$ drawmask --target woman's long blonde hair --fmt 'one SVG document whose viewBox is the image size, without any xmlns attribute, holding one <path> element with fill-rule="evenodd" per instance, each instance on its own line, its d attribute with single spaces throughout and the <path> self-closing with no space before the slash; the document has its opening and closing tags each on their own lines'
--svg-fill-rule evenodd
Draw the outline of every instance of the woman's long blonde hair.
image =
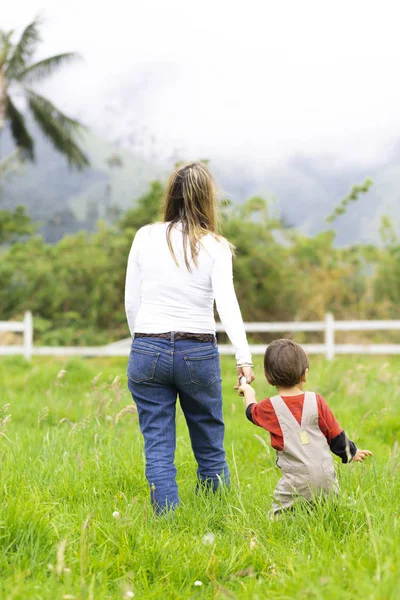
<svg viewBox="0 0 400 600">
<path fill-rule="evenodd" d="M 176 263 L 178 264 L 171 241 L 171 233 L 174 226 L 180 223 L 182 227 L 184 255 L 187 269 L 191 271 L 191 259 L 197 268 L 198 264 L 197 258 L 200 248 L 201 237 L 209 233 L 213 234 L 216 238 L 221 239 L 217 232 L 217 219 L 215 189 L 212 177 L 206 165 L 197 162 L 178 167 L 173 173 L 170 178 L 166 189 L 164 201 L 164 222 L 169 222 L 167 230 L 167 240 L 170 251 Z"/>
</svg>

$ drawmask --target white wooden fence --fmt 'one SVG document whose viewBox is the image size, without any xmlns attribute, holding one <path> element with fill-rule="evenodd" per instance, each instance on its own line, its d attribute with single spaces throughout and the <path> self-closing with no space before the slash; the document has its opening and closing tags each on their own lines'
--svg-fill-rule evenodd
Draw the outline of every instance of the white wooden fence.
<svg viewBox="0 0 400 600">
<path fill-rule="evenodd" d="M 332 360 L 336 354 L 374 354 L 383 355 L 400 354 L 400 344 L 335 344 L 335 332 L 358 331 L 362 332 L 373 331 L 400 331 L 400 320 L 392 321 L 377 320 L 363 321 L 335 321 L 333 316 L 328 312 L 324 321 L 306 322 L 254 323 L 245 323 L 246 333 L 276 333 L 282 336 L 302 332 L 324 332 L 324 343 L 316 344 L 304 344 L 303 346 L 308 354 L 324 354 L 328 360 Z M 0 355 L 22 355 L 29 361 L 33 355 L 48 356 L 82 356 L 86 357 L 127 356 L 131 345 L 131 337 L 105 346 L 85 347 L 71 347 L 33 346 L 33 321 L 31 313 L 27 312 L 22 322 L 0 322 L 0 332 L 18 332 L 23 334 L 23 345 L 14 345 L 0 346 Z M 249 346 L 253 355 L 264 354 L 266 344 L 255 344 Z M 219 344 L 220 354 L 234 354 L 234 349 L 231 345 Z M 217 323 L 217 332 L 224 332 L 222 325 Z"/>
<path fill-rule="evenodd" d="M 19 355 L 22 354 L 28 360 L 30 360 L 33 353 L 33 322 L 32 315 L 29 311 L 25 313 L 24 321 L 20 322 L 16 321 L 0 322 L 0 332 L 14 332 L 23 334 L 23 345 L 14 345 L 0 346 L 0 356 L 6 354 L 11 355 L 15 354 Z"/>
</svg>

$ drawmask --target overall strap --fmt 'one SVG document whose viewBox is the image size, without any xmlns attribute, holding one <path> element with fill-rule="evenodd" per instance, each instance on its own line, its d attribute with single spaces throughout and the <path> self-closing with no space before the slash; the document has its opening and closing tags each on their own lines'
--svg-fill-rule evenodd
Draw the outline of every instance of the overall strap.
<svg viewBox="0 0 400 600">
<path fill-rule="evenodd" d="M 308 425 L 318 424 L 318 408 L 316 394 L 313 392 L 305 392 L 301 424 L 302 427 L 306 427 Z"/>
<path fill-rule="evenodd" d="M 280 426 L 283 432 L 289 430 L 299 430 L 300 426 L 298 422 L 286 404 L 281 397 L 277 395 L 271 398 L 270 399 L 272 406 L 274 410 Z"/>
</svg>

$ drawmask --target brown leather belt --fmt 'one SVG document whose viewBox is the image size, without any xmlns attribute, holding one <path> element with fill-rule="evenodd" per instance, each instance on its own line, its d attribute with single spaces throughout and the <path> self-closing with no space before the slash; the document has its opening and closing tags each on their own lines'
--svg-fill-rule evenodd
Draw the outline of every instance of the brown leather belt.
<svg viewBox="0 0 400 600">
<path fill-rule="evenodd" d="M 213 334 L 200 333 L 178 332 L 166 332 L 164 333 L 135 333 L 133 338 L 146 338 L 150 337 L 152 338 L 171 339 L 171 334 L 174 333 L 174 341 L 184 340 L 188 340 L 204 342 L 214 343 L 216 338 Z"/>
</svg>

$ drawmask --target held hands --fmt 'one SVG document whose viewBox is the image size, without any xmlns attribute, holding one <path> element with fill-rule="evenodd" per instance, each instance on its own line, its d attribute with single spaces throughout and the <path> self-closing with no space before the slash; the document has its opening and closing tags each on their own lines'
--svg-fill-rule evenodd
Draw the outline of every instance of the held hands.
<svg viewBox="0 0 400 600">
<path fill-rule="evenodd" d="M 252 390 L 251 386 L 247 383 L 245 377 L 241 376 L 238 383 L 234 388 L 238 391 L 238 395 L 243 397 L 244 396 L 246 391 Z"/>
<path fill-rule="evenodd" d="M 237 368 L 238 384 L 234 387 L 238 392 L 239 396 L 244 396 L 245 403 L 246 409 L 251 404 L 257 402 L 255 392 L 249 384 L 254 381 L 255 377 L 253 373 L 251 364 L 238 365 Z"/>
<path fill-rule="evenodd" d="M 373 456 L 372 452 L 368 450 L 364 450 L 358 449 L 351 462 L 360 462 L 364 461 L 367 457 L 368 456 Z"/>
<path fill-rule="evenodd" d="M 254 381 L 255 377 L 251 366 L 241 366 L 237 367 L 237 375 L 240 382 L 240 378 L 245 377 L 248 384 L 249 384 L 253 381 Z"/>
<path fill-rule="evenodd" d="M 253 388 L 246 382 L 246 378 L 243 376 L 239 376 L 239 380 L 237 385 L 233 388 L 238 391 L 239 396 L 243 396 L 248 398 L 254 396 L 255 399 L 255 392 Z"/>
</svg>

